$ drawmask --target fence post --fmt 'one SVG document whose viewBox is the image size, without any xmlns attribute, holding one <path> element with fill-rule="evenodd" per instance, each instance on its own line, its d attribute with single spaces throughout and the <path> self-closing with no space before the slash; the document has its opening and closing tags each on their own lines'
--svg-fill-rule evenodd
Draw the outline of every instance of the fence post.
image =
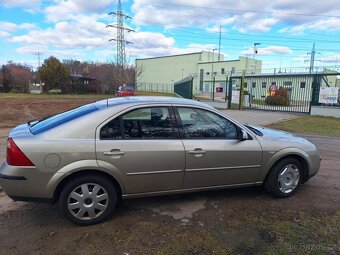
<svg viewBox="0 0 340 255">
<path fill-rule="evenodd" d="M 228 109 L 231 109 L 232 99 L 232 77 L 230 74 L 229 78 L 229 82 L 228 93 Z"/>
<path fill-rule="evenodd" d="M 243 108 L 244 94 L 244 81 L 245 75 L 243 71 L 243 74 L 241 78 L 240 94 L 239 105 L 239 110 L 241 110 L 242 112 Z"/>
<path fill-rule="evenodd" d="M 227 99 L 228 93 L 227 95 L 228 91 L 228 76 L 226 75 L 225 90 L 225 101 L 226 103 Z"/>
</svg>

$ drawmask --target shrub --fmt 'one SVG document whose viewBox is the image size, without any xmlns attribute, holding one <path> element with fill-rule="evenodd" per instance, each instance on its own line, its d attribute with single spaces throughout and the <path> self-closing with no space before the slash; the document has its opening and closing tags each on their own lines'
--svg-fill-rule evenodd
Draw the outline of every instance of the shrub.
<svg viewBox="0 0 340 255">
<path fill-rule="evenodd" d="M 267 96 L 265 102 L 267 103 L 265 104 L 272 105 L 285 106 L 289 106 L 289 102 L 288 93 L 286 89 L 282 87 L 279 87 L 276 91 L 275 89 L 275 94 L 272 96 Z"/>
</svg>

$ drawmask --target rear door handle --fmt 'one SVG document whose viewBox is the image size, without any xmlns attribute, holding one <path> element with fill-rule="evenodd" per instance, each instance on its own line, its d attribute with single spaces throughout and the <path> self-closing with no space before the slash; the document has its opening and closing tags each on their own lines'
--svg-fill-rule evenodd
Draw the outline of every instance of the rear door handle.
<svg viewBox="0 0 340 255">
<path fill-rule="evenodd" d="M 118 149 L 114 149 L 110 151 L 106 151 L 102 153 L 107 156 L 119 155 L 123 155 L 126 153 L 122 151 L 121 151 Z"/>
</svg>

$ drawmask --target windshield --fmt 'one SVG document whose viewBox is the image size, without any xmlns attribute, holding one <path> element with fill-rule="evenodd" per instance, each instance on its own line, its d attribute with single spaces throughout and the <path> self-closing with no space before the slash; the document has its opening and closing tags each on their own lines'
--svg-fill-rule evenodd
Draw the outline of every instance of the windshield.
<svg viewBox="0 0 340 255">
<path fill-rule="evenodd" d="M 99 109 L 92 103 L 92 104 L 85 105 L 65 112 L 59 114 L 48 118 L 44 118 L 40 120 L 38 120 L 31 125 L 30 128 L 31 133 L 35 135 L 51 129 L 67 122 L 88 114 L 97 110 Z"/>
</svg>

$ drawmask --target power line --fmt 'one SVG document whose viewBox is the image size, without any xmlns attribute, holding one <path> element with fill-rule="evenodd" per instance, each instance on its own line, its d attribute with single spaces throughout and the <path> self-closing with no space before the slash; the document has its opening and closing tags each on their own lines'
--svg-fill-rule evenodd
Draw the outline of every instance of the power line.
<svg viewBox="0 0 340 255">
<path fill-rule="evenodd" d="M 228 40 L 235 41 L 240 41 L 240 40 L 253 43 L 254 40 L 261 40 L 261 42 L 269 42 L 267 43 L 276 42 L 282 42 L 282 40 L 285 40 L 285 42 L 290 43 L 297 43 L 316 42 L 319 44 L 331 44 L 335 43 L 336 44 L 340 43 L 340 41 L 332 40 L 326 40 L 318 39 L 320 40 L 315 40 L 315 38 L 302 38 L 288 37 L 278 36 L 262 35 L 264 34 L 258 35 L 254 35 L 245 33 L 227 32 L 222 32 L 222 34 L 228 34 L 228 35 L 232 34 L 237 35 L 242 37 L 237 37 L 239 38 L 228 37 Z M 201 34 L 194 36 L 197 38 L 216 39 L 216 37 L 204 36 L 201 35 L 202 32 L 206 32 L 205 30 L 192 28 L 188 29 L 180 28 L 176 27 L 174 30 L 189 34 L 191 35 L 190 38 L 192 38 L 195 33 L 192 31 L 196 31 Z M 157 26 L 167 26 L 167 24 L 154 22 L 145 21 L 140 19 L 136 19 L 134 20 L 138 20 L 142 22 L 146 22 L 149 24 Z M 178 37 L 180 36 L 177 34 L 165 33 L 164 32 L 161 34 Z M 272 39 L 263 39 L 263 37 L 270 38 L 274 38 Z M 249 39 L 247 38 L 241 38 L 244 37 L 250 37 Z M 327 50 L 334 50 L 332 49 L 324 49 Z M 300 50 L 306 50 L 306 48 L 302 49 Z M 336 52 L 338 49 L 337 47 Z M 183 36 L 185 35 L 180 35 Z M 260 37 L 261 39 L 258 38 Z M 252 39 L 255 38 L 257 39 Z"/>
</svg>

